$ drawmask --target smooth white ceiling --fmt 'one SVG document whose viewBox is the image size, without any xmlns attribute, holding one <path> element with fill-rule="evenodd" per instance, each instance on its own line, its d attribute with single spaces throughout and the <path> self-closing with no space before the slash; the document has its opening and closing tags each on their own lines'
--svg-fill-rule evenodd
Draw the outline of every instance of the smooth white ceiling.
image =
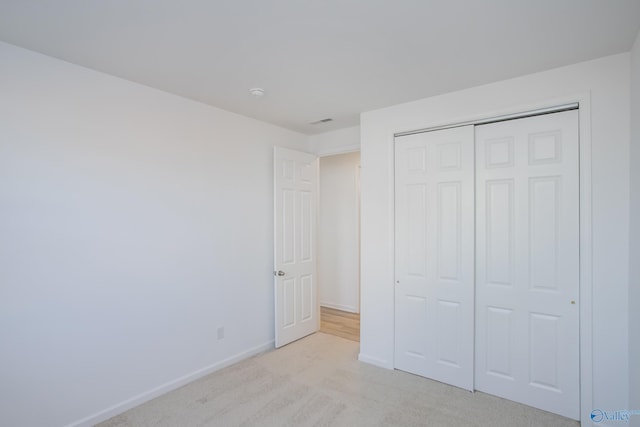
<svg viewBox="0 0 640 427">
<path fill-rule="evenodd" d="M 630 50 L 640 25 L 640 0 L 205 0 L 0 0 L 0 40 L 146 85 L 309 134 L 357 125 L 361 112 Z M 247 91 L 254 86 L 267 90 L 264 99 L 254 100 Z M 335 122 L 315 126 L 308 123 L 331 116 Z"/>
</svg>

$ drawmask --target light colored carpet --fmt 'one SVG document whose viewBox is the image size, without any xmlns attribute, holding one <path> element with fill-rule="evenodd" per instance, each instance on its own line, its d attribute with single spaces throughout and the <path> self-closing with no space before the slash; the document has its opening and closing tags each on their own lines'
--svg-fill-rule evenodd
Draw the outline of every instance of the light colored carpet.
<svg viewBox="0 0 640 427">
<path fill-rule="evenodd" d="M 459 426 L 557 426 L 578 427 L 577 422 L 523 405 L 478 392 L 472 393 L 434 381 L 403 372 L 383 369 L 357 361 L 359 343 L 323 333 L 317 333 L 280 349 L 261 354 L 219 371 L 104 422 L 100 427 L 185 426 Z"/>
</svg>

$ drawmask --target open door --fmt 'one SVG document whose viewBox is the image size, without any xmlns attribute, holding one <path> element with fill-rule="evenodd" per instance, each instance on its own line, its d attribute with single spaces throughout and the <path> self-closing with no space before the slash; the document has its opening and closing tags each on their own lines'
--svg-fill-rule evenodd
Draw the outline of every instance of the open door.
<svg viewBox="0 0 640 427">
<path fill-rule="evenodd" d="M 274 146 L 274 234 L 275 338 L 275 346 L 280 347 L 317 331 L 319 326 L 316 274 L 316 236 L 318 165 L 316 156 L 310 154 Z"/>
</svg>

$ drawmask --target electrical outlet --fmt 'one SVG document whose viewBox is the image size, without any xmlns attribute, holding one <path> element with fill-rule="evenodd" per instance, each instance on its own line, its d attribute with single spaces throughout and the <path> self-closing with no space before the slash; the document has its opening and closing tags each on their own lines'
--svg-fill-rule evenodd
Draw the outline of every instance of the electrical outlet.
<svg viewBox="0 0 640 427">
<path fill-rule="evenodd" d="M 224 327 L 218 327 L 217 330 L 217 338 L 218 340 L 222 340 L 224 337 Z"/>
</svg>

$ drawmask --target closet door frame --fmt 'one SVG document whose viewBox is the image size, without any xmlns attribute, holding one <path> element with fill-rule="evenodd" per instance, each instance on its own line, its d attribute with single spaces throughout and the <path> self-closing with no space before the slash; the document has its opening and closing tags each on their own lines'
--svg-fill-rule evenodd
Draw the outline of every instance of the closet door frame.
<svg viewBox="0 0 640 427">
<path fill-rule="evenodd" d="M 589 92 L 544 100 L 540 102 L 517 105 L 499 110 L 471 116 L 451 117 L 434 122 L 421 123 L 420 127 L 391 129 L 389 150 L 393 153 L 395 145 L 395 137 L 410 133 L 421 132 L 489 121 L 493 118 L 500 118 L 511 115 L 518 115 L 530 112 L 535 115 L 535 111 L 552 110 L 560 106 L 574 103 L 578 104 L 579 136 L 579 240 L 579 263 L 579 299 L 580 377 L 580 421 L 588 421 L 593 406 L 593 301 L 592 264 L 592 169 L 591 118 L 591 96 Z M 391 277 L 395 277 L 395 249 L 391 266 Z M 395 162 L 392 155 L 390 174 L 394 176 Z M 391 228 L 395 227 L 393 214 Z M 392 184 L 391 195 L 395 192 Z M 393 368 L 397 364 L 393 360 Z"/>
</svg>

